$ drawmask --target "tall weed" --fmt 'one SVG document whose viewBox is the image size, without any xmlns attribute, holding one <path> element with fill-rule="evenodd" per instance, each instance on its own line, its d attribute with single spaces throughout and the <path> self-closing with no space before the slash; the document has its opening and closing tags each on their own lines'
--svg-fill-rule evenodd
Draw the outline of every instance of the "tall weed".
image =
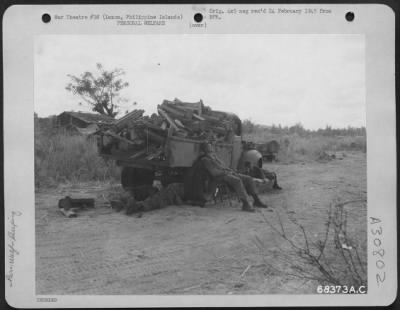
<svg viewBox="0 0 400 310">
<path fill-rule="evenodd" d="M 68 132 L 56 131 L 46 131 L 36 127 L 35 134 L 35 185 L 39 187 L 56 185 L 60 183 L 105 180 L 119 180 L 120 168 L 112 161 L 107 162 L 98 155 L 95 137 L 88 137 L 80 135 L 69 134 Z"/>
</svg>

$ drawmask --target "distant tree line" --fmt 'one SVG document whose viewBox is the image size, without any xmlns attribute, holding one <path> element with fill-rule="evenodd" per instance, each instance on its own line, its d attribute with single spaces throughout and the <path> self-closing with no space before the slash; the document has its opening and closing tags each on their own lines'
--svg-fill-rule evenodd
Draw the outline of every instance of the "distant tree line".
<svg viewBox="0 0 400 310">
<path fill-rule="evenodd" d="M 355 127 L 349 126 L 345 128 L 331 128 L 333 127 L 328 125 L 324 128 L 320 128 L 315 130 L 306 129 L 301 123 L 297 123 L 292 126 L 281 126 L 281 124 L 277 125 L 273 124 L 269 126 L 257 124 L 252 121 L 246 118 L 242 123 L 243 133 L 248 134 L 252 134 L 267 133 L 275 135 L 287 135 L 296 134 L 303 137 L 316 136 L 366 136 L 366 127 Z"/>
</svg>

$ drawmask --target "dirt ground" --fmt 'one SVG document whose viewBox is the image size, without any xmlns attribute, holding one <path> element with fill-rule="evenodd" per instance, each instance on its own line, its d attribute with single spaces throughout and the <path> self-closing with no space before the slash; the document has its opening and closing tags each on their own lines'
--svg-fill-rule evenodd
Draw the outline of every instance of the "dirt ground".
<svg viewBox="0 0 400 310">
<path fill-rule="evenodd" d="M 323 237 L 329 203 L 339 198 L 343 201 L 366 198 L 366 154 L 359 152 L 346 152 L 346 157 L 324 162 L 311 161 L 307 162 L 266 164 L 265 168 L 277 172 L 282 190 L 263 194 L 261 199 L 274 209 L 273 213 L 258 209 L 256 213 L 241 212 L 239 202 L 234 201 L 208 205 L 204 208 L 189 206 L 173 206 L 137 215 L 130 216 L 113 211 L 105 199 L 105 193 L 111 188 L 109 184 L 86 184 L 66 185 L 51 189 L 39 190 L 36 195 L 36 294 L 113 294 L 274 294 L 288 294 L 315 293 L 318 282 L 307 281 L 287 273 L 290 262 L 281 259 L 282 252 L 289 248 L 286 242 L 266 224 L 260 212 L 272 223 L 278 225 L 277 217 L 278 212 L 285 226 L 291 217 L 302 224 L 311 240 Z M 349 234 L 356 235 L 361 244 L 361 257 L 366 261 L 366 204 L 353 203 L 345 206 L 348 213 Z M 58 211 L 57 201 L 67 195 L 74 197 L 96 197 L 96 209 L 80 211 L 77 218 L 66 218 Z M 289 238 L 298 238 L 301 233 L 287 226 Z"/>
</svg>

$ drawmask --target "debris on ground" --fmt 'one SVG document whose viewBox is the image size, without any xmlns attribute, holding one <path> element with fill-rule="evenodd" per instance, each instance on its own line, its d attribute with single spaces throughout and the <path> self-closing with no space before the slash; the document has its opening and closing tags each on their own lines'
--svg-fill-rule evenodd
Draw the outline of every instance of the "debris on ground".
<svg viewBox="0 0 400 310">
<path fill-rule="evenodd" d="M 72 198 L 68 196 L 64 198 L 59 200 L 58 205 L 60 212 L 64 214 L 67 218 L 77 217 L 77 215 L 76 211 L 83 209 L 90 208 L 94 208 L 95 206 L 95 202 L 93 198 Z"/>
<path fill-rule="evenodd" d="M 341 157 L 337 157 L 335 153 L 330 153 L 325 151 L 321 151 L 318 155 L 318 160 L 321 161 L 328 161 L 336 159 L 344 159 Z"/>
<path fill-rule="evenodd" d="M 60 208 L 60 212 L 64 214 L 64 216 L 68 218 L 77 217 L 77 213 L 73 210 L 69 209 L 70 210 L 63 209 L 65 208 Z"/>
<path fill-rule="evenodd" d="M 352 246 L 346 245 L 348 244 L 343 243 L 342 245 L 341 243 L 342 248 L 346 250 L 352 250 Z"/>
<path fill-rule="evenodd" d="M 240 278 L 243 278 L 247 272 L 251 267 L 251 265 L 248 265 L 245 270 L 244 270 L 240 276 Z"/>
</svg>

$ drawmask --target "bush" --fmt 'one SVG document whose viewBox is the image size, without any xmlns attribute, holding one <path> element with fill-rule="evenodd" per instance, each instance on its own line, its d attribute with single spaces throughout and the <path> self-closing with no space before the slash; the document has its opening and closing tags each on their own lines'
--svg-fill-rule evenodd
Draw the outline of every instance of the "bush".
<svg viewBox="0 0 400 310">
<path fill-rule="evenodd" d="M 107 180 L 118 180 L 120 176 L 120 170 L 113 161 L 107 162 L 98 155 L 95 136 L 88 137 L 59 131 L 47 131 L 41 130 L 39 126 L 35 126 L 35 183 L 36 187 L 56 185 L 60 183 L 69 182 L 73 182 Z"/>
</svg>

